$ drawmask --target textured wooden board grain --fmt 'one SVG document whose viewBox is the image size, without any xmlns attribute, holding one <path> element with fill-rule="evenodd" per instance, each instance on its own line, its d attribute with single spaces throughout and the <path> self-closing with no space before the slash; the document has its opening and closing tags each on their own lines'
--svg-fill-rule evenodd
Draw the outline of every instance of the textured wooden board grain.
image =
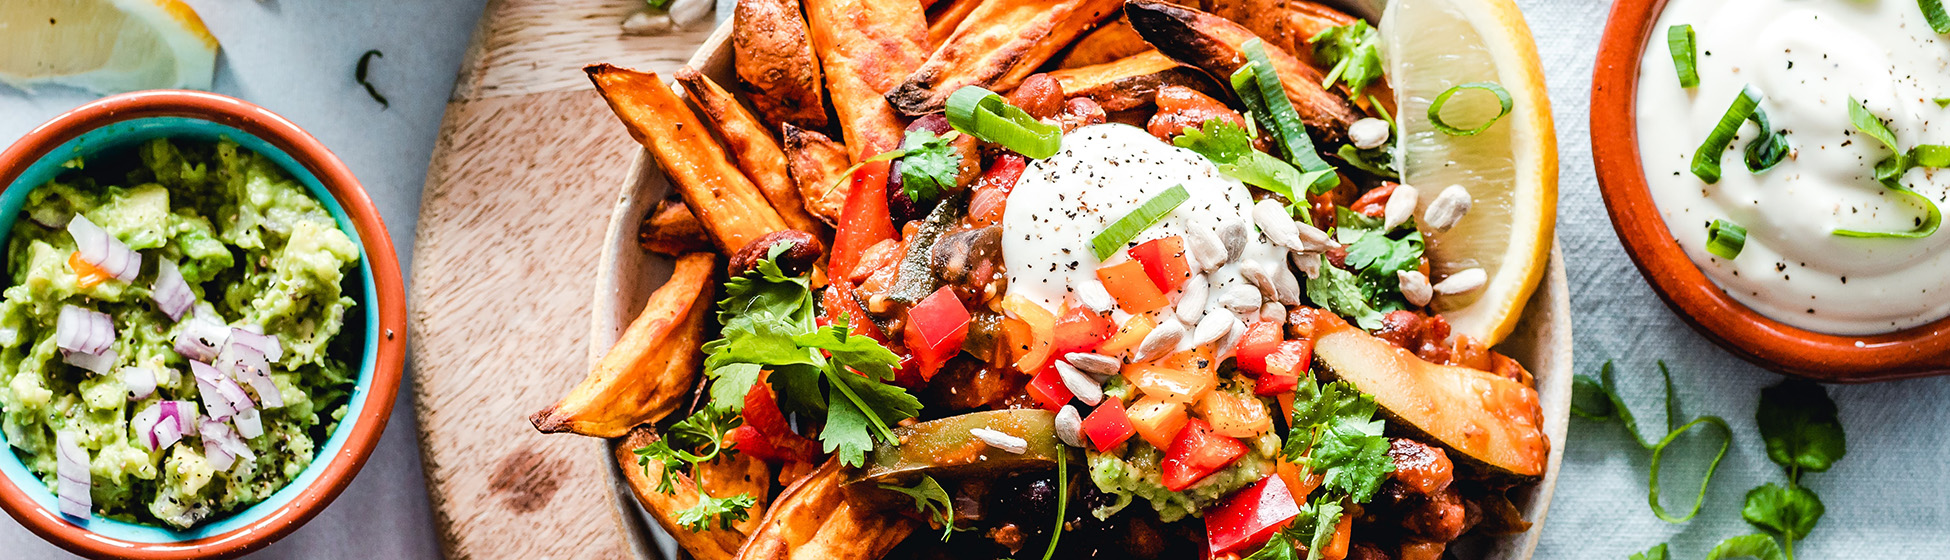
<svg viewBox="0 0 1950 560">
<path fill-rule="evenodd" d="M 636 557 L 616 518 L 608 464 L 590 459 L 603 449 L 602 441 L 566 435 L 544 436 L 530 426 L 525 416 L 566 393 L 585 371 L 590 299 L 601 243 L 617 185 L 623 181 L 638 149 L 590 86 L 580 67 L 598 60 L 667 73 L 679 65 L 709 33 L 709 29 L 656 38 L 621 36 L 616 25 L 642 0 L 498 0 L 487 6 L 450 102 L 429 171 L 418 225 L 412 286 L 413 370 L 425 470 L 445 555 L 451 558 L 598 559 Z"/>
</svg>

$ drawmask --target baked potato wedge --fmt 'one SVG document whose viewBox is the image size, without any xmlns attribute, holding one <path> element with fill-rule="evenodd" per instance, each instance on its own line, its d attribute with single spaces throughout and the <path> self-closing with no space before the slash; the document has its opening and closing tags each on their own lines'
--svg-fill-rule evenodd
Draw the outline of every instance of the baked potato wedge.
<svg viewBox="0 0 1950 560">
<path fill-rule="evenodd" d="M 530 416 L 531 423 L 543 433 L 569 432 L 594 437 L 620 437 L 639 424 L 657 422 L 681 406 L 701 373 L 703 356 L 699 349 L 704 341 L 705 319 L 713 307 L 715 255 L 709 253 L 692 253 L 679 258 L 670 279 L 653 293 L 640 313 L 584 380 L 560 401 Z"/>
<path fill-rule="evenodd" d="M 1239 24 L 1204 12 L 1158 0 L 1129 0 L 1124 7 L 1133 26 L 1145 39 L 1171 58 L 1202 69 L 1218 80 L 1224 80 L 1247 62 L 1240 47 L 1258 36 Z M 1323 76 L 1316 68 L 1295 58 L 1277 45 L 1268 43 L 1266 51 L 1288 95 L 1316 142 L 1337 144 L 1345 141 L 1346 127 L 1363 116 L 1361 112 L 1344 97 L 1321 87 Z"/>
<path fill-rule="evenodd" d="M 804 202 L 789 176 L 786 156 L 779 144 L 760 121 L 731 94 L 708 77 L 687 65 L 676 72 L 677 79 L 693 102 L 716 129 L 741 170 L 762 192 L 770 204 L 790 228 L 818 236 L 824 226 L 805 210 Z"/>
<path fill-rule="evenodd" d="M 633 494 L 656 521 L 695 560 L 731 560 L 757 526 L 766 509 L 771 473 L 765 462 L 744 454 L 724 454 L 714 461 L 697 465 L 694 477 L 680 474 L 678 483 L 671 494 L 658 493 L 656 489 L 662 472 L 662 463 L 653 460 L 647 465 L 639 464 L 635 450 L 658 440 L 660 436 L 649 426 L 639 426 L 628 433 L 627 437 L 611 441 L 612 452 Z M 700 482 L 709 495 L 722 498 L 744 493 L 754 497 L 757 503 L 747 510 L 751 517 L 725 530 L 714 525 L 708 530 L 695 533 L 677 522 L 678 512 L 695 506 L 699 499 L 698 488 Z"/>
<path fill-rule="evenodd" d="M 883 96 L 927 60 L 929 51 L 927 22 L 921 4 L 911 0 L 807 0 L 803 1 L 815 51 L 825 72 L 828 94 L 839 119 L 843 139 L 853 161 L 899 148 L 905 132 L 905 120 Z"/>
<path fill-rule="evenodd" d="M 914 530 L 918 523 L 902 515 L 879 510 L 863 502 L 855 501 L 843 487 L 848 469 L 832 458 L 819 468 L 788 488 L 776 498 L 750 539 L 738 552 L 738 560 L 829 560 L 878 560 Z"/>
<path fill-rule="evenodd" d="M 742 0 L 736 3 L 732 38 L 735 69 L 754 105 L 769 125 L 763 130 L 776 130 L 779 124 L 788 123 L 811 128 L 823 128 L 830 122 L 823 102 L 824 90 L 819 62 L 812 48 L 809 30 L 799 2 L 792 0 Z"/>
<path fill-rule="evenodd" d="M 681 200 L 665 200 L 647 215 L 639 225 L 638 234 L 639 247 L 650 252 L 674 257 L 689 253 L 712 251 L 715 247 L 701 223 Z"/>
<path fill-rule="evenodd" d="M 809 211 L 829 224 L 836 224 L 840 218 L 847 192 L 847 188 L 836 186 L 849 166 L 848 154 L 845 146 L 816 131 L 803 129 L 787 124 L 782 129 L 791 174 Z"/>
<path fill-rule="evenodd" d="M 895 89 L 887 93 L 886 99 L 905 114 L 915 116 L 941 111 L 951 93 L 965 86 L 975 85 L 998 91 L 1010 90 L 1079 36 L 1116 14 L 1120 0 L 986 0 L 966 17 L 982 24 L 961 27 L 930 55 L 926 62 Z"/>
<path fill-rule="evenodd" d="M 1057 65 L 1058 69 L 1083 67 L 1111 62 L 1154 49 L 1130 24 L 1127 18 L 1121 16 L 1104 23 L 1080 38 L 1060 55 Z"/>
<path fill-rule="evenodd" d="M 929 7 L 929 48 L 937 48 L 945 42 L 976 7 L 983 3 L 983 0 L 950 0 Z"/>
<path fill-rule="evenodd" d="M 733 254 L 749 242 L 774 231 L 789 228 L 758 187 L 742 173 L 693 112 L 655 73 L 645 73 L 600 63 L 585 68 L 596 88 L 624 123 L 631 136 L 651 151 L 677 191 L 704 225 L 723 254 Z"/>
<path fill-rule="evenodd" d="M 1222 97 L 1224 91 L 1202 71 L 1186 66 L 1154 49 L 1122 59 L 1102 64 L 1052 71 L 1047 74 L 1057 80 L 1067 97 L 1088 97 L 1109 112 L 1127 111 L 1152 105 L 1157 91 L 1161 87 L 1171 85 L 1185 86 L 1215 97 Z"/>
</svg>

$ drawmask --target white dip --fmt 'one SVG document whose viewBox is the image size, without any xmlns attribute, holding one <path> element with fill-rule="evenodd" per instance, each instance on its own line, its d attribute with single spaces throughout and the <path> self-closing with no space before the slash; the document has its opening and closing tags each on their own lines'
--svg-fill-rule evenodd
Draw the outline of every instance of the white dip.
<svg viewBox="0 0 1950 560">
<path fill-rule="evenodd" d="M 1731 296 L 1764 315 L 1794 326 L 1833 334 L 1874 334 L 1920 325 L 1950 315 L 1950 227 L 1924 239 L 1850 238 L 1833 235 L 1835 229 L 1894 232 L 1914 229 L 1924 210 L 1873 180 L 1873 166 L 1891 153 L 1851 125 L 1848 100 L 1852 95 L 1889 123 L 1901 147 L 1950 142 L 1950 112 L 1932 100 L 1950 96 L 1950 42 L 1932 32 L 1914 0 L 1673 0 L 1661 15 L 1643 57 L 1636 105 L 1639 146 L 1652 196 L 1674 237 L 1703 271 Z M 1742 90 L 1749 84 L 1765 96 L 1760 105 L 1777 129 L 1787 129 L 1791 156 L 1773 169 L 1754 175 L 1743 162 L 1744 149 L 1759 129 L 1749 120 L 1723 155 L 1721 181 L 1710 185 L 1689 172 L 1692 156 Z M 1668 26 L 1690 23 L 1696 31 L 1699 86 L 1681 89 L 1666 39 Z M 1706 252 L 1707 223 L 1726 219 L 1748 229 L 1744 251 L 1730 262 Z M 1945 208 L 1950 172 L 1919 168 L 1909 171 L 1900 181 Z"/>
</svg>

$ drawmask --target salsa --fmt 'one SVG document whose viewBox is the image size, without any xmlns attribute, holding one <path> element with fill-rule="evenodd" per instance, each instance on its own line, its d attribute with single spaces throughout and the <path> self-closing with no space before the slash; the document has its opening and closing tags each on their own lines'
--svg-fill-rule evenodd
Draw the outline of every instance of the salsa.
<svg viewBox="0 0 1950 560">
<path fill-rule="evenodd" d="M 184 528 L 260 502 L 301 473 L 344 414 L 354 381 L 358 339 L 339 336 L 354 300 L 344 293 L 345 275 L 359 262 L 360 250 L 324 207 L 271 159 L 231 143 L 156 138 L 131 149 L 67 163 L 69 170 L 31 192 L 7 242 L 8 282 L 0 306 L 0 424 L 21 460 L 57 494 L 64 514 L 85 518 L 90 512 L 121 521 Z"/>
</svg>

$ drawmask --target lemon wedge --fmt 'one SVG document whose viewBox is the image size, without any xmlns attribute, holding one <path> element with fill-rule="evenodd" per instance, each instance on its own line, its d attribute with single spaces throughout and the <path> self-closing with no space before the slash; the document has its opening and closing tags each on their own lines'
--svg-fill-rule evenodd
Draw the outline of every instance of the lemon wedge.
<svg viewBox="0 0 1950 560">
<path fill-rule="evenodd" d="M 1494 346 L 1512 331 L 1545 269 L 1555 229 L 1557 153 L 1546 87 L 1535 44 L 1518 8 L 1509 0 L 1391 0 L 1378 28 L 1387 73 L 1396 93 L 1401 139 L 1397 148 L 1403 182 L 1421 191 L 1419 217 L 1441 190 L 1459 184 L 1471 195 L 1472 207 L 1448 232 L 1427 232 L 1432 282 L 1439 282 L 1459 272 L 1480 267 L 1488 277 L 1478 289 L 1436 297 L 1431 307 L 1445 316 L 1455 332 Z M 1512 110 L 1476 135 L 1454 135 L 1438 130 L 1428 114 L 1434 99 L 1455 86 L 1493 81 L 1509 93 Z M 1475 88 L 1458 90 L 1441 106 L 1440 121 L 1457 129 L 1470 130 L 1498 115 L 1501 106 L 1493 92 Z"/>
<path fill-rule="evenodd" d="M 192 9 L 178 0 L 10 0 L 0 12 L 0 82 L 22 89 L 48 84 L 73 86 L 105 94 L 157 88 L 210 89 L 219 44 Z"/>
</svg>

